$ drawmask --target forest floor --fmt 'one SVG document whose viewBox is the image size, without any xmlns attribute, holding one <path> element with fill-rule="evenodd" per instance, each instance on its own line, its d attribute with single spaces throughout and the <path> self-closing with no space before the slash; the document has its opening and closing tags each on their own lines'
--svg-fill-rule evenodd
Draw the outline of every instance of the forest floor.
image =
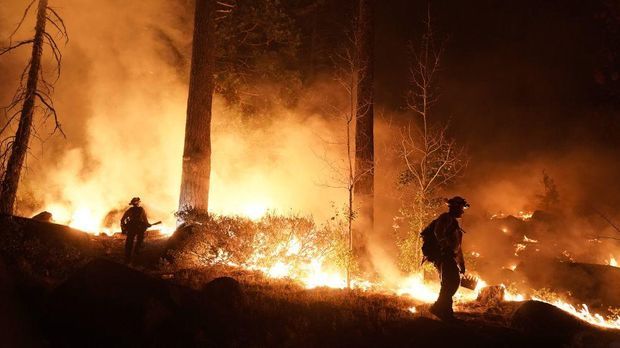
<svg viewBox="0 0 620 348">
<path fill-rule="evenodd" d="M 0 219 L 0 236 L 5 247 L 0 264 L 0 317 L 0 341 L 10 346 L 166 346 L 300 347 L 384 347 L 426 346 L 493 347 L 570 346 L 607 347 L 620 345 L 620 334 L 613 330 L 604 330 L 578 322 L 563 312 L 544 306 L 532 307 L 520 302 L 501 302 L 491 306 L 473 301 L 456 307 L 458 322 L 442 322 L 428 312 L 428 306 L 405 296 L 356 290 L 322 288 L 306 289 L 291 280 L 265 278 L 260 272 L 221 266 L 197 269 L 173 269 L 163 266 L 159 258 L 167 240 L 154 234 L 147 237 L 144 251 L 131 267 L 123 264 L 124 236 L 91 236 L 58 225 L 16 222 L 5 216 Z M 21 238 L 8 238 L 6 234 L 17 231 L 24 232 Z"/>
</svg>

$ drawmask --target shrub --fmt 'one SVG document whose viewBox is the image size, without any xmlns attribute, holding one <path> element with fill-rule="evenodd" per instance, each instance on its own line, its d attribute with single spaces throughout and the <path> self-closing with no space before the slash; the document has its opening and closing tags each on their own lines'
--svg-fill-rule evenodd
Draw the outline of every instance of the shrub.
<svg viewBox="0 0 620 348">
<path fill-rule="evenodd" d="M 278 215 L 270 213 L 255 221 L 241 216 L 225 216 L 201 213 L 189 208 L 176 214 L 191 230 L 183 244 L 171 252 L 176 268 L 204 267 L 220 264 L 267 271 L 279 265 L 283 268 L 283 275 L 294 274 L 301 274 L 308 271 L 308 265 L 318 262 L 322 265 L 328 265 L 339 272 L 343 272 L 350 260 L 346 239 L 346 225 L 339 219 L 331 220 L 322 225 L 317 225 L 312 218 L 295 215 Z"/>
</svg>

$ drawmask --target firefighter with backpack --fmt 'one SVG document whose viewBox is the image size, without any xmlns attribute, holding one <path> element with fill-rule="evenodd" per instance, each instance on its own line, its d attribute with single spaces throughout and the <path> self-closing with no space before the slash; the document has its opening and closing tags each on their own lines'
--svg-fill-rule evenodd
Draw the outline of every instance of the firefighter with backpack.
<svg viewBox="0 0 620 348">
<path fill-rule="evenodd" d="M 460 284 L 460 274 L 465 274 L 465 266 L 461 244 L 464 231 L 460 228 L 458 220 L 464 214 L 464 210 L 470 206 L 465 199 L 459 196 L 456 196 L 446 201 L 448 208 L 448 212 L 443 213 L 424 229 L 421 234 L 423 241 L 422 251 L 424 256 L 424 261 L 429 261 L 433 263 L 440 275 L 441 283 L 441 287 L 437 301 L 430 308 L 430 312 L 442 320 L 454 320 L 454 315 L 452 305 L 453 301 L 452 298 L 458 289 Z"/>
</svg>

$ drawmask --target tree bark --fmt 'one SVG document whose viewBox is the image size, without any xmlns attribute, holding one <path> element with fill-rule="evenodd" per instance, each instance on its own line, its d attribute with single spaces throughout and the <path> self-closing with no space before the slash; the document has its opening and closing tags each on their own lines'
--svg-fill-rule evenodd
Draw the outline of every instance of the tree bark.
<svg viewBox="0 0 620 348">
<path fill-rule="evenodd" d="M 211 162 L 211 133 L 212 99 L 214 90 L 215 50 L 215 31 L 214 14 L 215 0 L 196 0 L 190 77 L 183 160 L 182 178 L 179 203 L 180 211 L 189 207 L 205 212 L 208 210 L 208 205 Z"/>
<path fill-rule="evenodd" d="M 374 0 L 359 0 L 358 18 L 355 43 L 357 52 L 358 76 L 356 96 L 356 121 L 355 144 L 355 169 L 356 173 L 354 186 L 355 204 L 359 212 L 358 218 L 356 219 L 355 238 L 354 244 L 356 249 L 364 254 L 367 232 L 373 230 L 374 218 L 374 142 L 373 125 L 374 121 L 373 76 L 374 7 Z"/>
<path fill-rule="evenodd" d="M 35 105 L 39 73 L 40 69 L 46 20 L 46 13 L 48 0 L 39 0 L 37 12 L 37 18 L 35 28 L 35 34 L 32 46 L 32 52 L 26 87 L 24 102 L 22 108 L 18 127 L 12 147 L 10 156 L 7 162 L 6 171 L 0 189 L 0 213 L 10 214 L 14 214 L 16 197 L 22 169 L 26 156 L 32 127 Z"/>
</svg>

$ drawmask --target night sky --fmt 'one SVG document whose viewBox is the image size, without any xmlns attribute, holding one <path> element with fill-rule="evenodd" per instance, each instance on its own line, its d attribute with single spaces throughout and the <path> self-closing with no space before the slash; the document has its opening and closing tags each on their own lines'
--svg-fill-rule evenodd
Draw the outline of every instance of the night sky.
<svg viewBox="0 0 620 348">
<path fill-rule="evenodd" d="M 603 1 L 503 1 L 476 0 L 472 1 L 431 1 L 431 9 L 438 38 L 447 38 L 440 83 L 441 97 L 436 109 L 438 117 L 451 119 L 455 136 L 468 145 L 473 156 L 482 160 L 523 159 L 542 153 L 561 153 L 576 147 L 596 149 L 617 147 L 620 124 L 617 114 L 618 96 L 618 77 L 615 69 L 619 44 L 618 28 L 620 21 L 617 9 Z M 402 108 L 407 82 L 407 41 L 419 39 L 426 10 L 426 2 L 398 1 L 381 1 L 377 7 L 376 70 L 376 90 L 378 103 L 391 108 Z"/>
</svg>

